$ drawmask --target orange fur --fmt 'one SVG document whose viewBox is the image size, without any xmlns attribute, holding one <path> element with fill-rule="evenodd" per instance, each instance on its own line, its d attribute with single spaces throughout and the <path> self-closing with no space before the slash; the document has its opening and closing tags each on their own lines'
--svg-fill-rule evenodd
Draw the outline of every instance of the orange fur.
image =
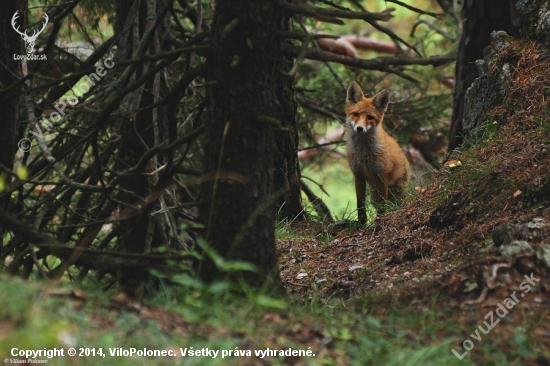
<svg viewBox="0 0 550 366">
<path fill-rule="evenodd" d="M 359 85 L 353 82 L 348 89 L 346 110 L 347 120 L 347 129 L 348 161 L 355 178 L 355 184 L 359 221 L 364 224 L 366 220 L 365 200 L 366 196 L 366 182 L 369 185 L 373 202 L 378 204 L 385 200 L 403 197 L 409 182 L 409 164 L 398 143 L 384 130 L 382 122 L 389 102 L 389 93 L 385 90 L 377 94 L 372 98 L 366 98 Z"/>
</svg>

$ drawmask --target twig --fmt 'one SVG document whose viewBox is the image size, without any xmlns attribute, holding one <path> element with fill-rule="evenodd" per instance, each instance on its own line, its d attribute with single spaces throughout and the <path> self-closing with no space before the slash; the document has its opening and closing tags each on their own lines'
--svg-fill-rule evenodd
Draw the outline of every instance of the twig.
<svg viewBox="0 0 550 366">
<path fill-rule="evenodd" d="M 323 108 L 313 101 L 307 98 L 300 94 L 296 94 L 296 98 L 298 102 L 301 106 L 319 114 L 325 117 L 332 118 L 341 123 L 339 124 L 345 125 L 346 116 L 338 114 L 330 110 Z"/>
<path fill-rule="evenodd" d="M 202 0 L 198 0 L 197 3 L 197 15 L 196 32 L 199 33 L 201 32 L 202 25 L 203 19 L 203 15 Z"/>
<path fill-rule="evenodd" d="M 31 254 L 31 256 L 40 273 L 43 278 L 47 278 L 47 276 L 45 271 L 43 267 L 39 262 L 34 251 L 34 246 L 31 244 L 29 244 L 29 250 Z"/>
<path fill-rule="evenodd" d="M 233 29 L 238 25 L 240 21 L 238 18 L 234 18 L 232 21 L 225 26 L 221 34 L 222 38 L 226 38 Z"/>
<path fill-rule="evenodd" d="M 346 142 L 341 140 L 339 141 L 334 141 L 316 145 L 298 149 L 298 151 L 304 151 L 308 150 L 315 149 L 331 145 L 333 145 L 342 144 Z"/>
<path fill-rule="evenodd" d="M 280 31 L 279 34 L 281 37 L 291 39 L 297 39 L 302 40 L 310 38 L 313 39 L 320 39 L 325 38 L 334 39 L 338 39 L 341 37 L 337 35 L 323 34 L 314 34 L 304 33 L 289 31 Z"/>
<path fill-rule="evenodd" d="M 409 43 L 404 40 L 396 34 L 391 30 L 375 22 L 370 21 L 369 24 L 370 24 L 375 28 L 391 37 L 394 42 L 398 41 L 405 45 L 411 49 L 418 55 L 421 57 L 423 57 L 416 47 L 413 46 Z M 396 42 L 396 46 L 398 45 Z"/>
<path fill-rule="evenodd" d="M 37 246 L 49 248 L 52 252 L 67 253 L 73 254 L 76 251 L 90 256 L 105 257 L 110 257 L 124 259 L 140 260 L 158 262 L 164 262 L 172 260 L 176 261 L 184 259 L 190 259 L 195 258 L 190 254 L 173 255 L 155 254 L 146 254 L 125 252 L 121 252 L 106 250 L 101 250 L 86 248 L 77 248 L 59 244 L 40 244 Z"/>
<path fill-rule="evenodd" d="M 350 11 L 352 10 L 345 7 L 338 5 L 333 2 L 329 0 L 318 0 L 323 3 L 331 6 L 340 10 Z"/>
<path fill-rule="evenodd" d="M 386 2 L 390 2 L 404 7 L 412 11 L 416 12 L 420 14 L 428 15 L 432 17 L 434 17 L 438 19 L 442 19 L 445 15 L 446 14 L 436 13 L 425 11 L 402 2 L 397 0 L 385 0 Z"/>
<path fill-rule="evenodd" d="M 310 178 L 306 176 L 302 176 L 300 177 L 308 180 L 312 182 L 320 188 L 323 192 L 324 193 L 329 197 L 331 197 L 330 196 L 327 191 L 323 188 L 323 186 L 311 178 Z"/>
<path fill-rule="evenodd" d="M 334 221 L 330 212 L 330 211 L 324 202 L 318 197 L 315 194 L 307 185 L 303 180 L 300 180 L 302 190 L 306 195 L 308 199 L 314 206 L 319 216 L 326 220 L 330 221 Z"/>
<path fill-rule="evenodd" d="M 280 7 L 289 12 L 294 14 L 298 14 L 315 17 L 316 16 L 349 19 L 359 19 L 367 21 L 388 21 L 394 16 L 390 13 L 396 9 L 392 8 L 389 8 L 379 13 L 363 12 L 357 12 L 346 10 L 334 9 L 330 9 L 304 5 L 297 5 L 281 1 L 279 4 Z"/>
<path fill-rule="evenodd" d="M 343 82 L 343 81 L 340 77 L 332 67 L 327 61 L 323 61 L 326 66 L 339 84 L 342 90 L 343 95 L 347 94 L 346 93 L 346 87 Z M 309 33 L 302 21 L 298 21 L 303 31 L 307 34 L 309 34 Z M 320 48 L 316 41 L 315 43 L 314 43 L 318 51 Z"/>
<path fill-rule="evenodd" d="M 284 282 L 294 286 L 302 287 L 306 288 L 310 286 L 308 285 L 306 285 L 294 283 L 289 281 L 286 281 Z"/>
<path fill-rule="evenodd" d="M 217 190 L 220 179 L 220 175 L 222 168 L 222 162 L 226 138 L 231 124 L 228 120 L 225 124 L 223 133 L 222 138 L 216 173 L 213 186 L 211 202 L 206 235 L 206 240 L 208 240 L 210 235 L 216 199 Z M 199 273 L 203 262 L 201 261 L 199 268 Z"/>
<path fill-rule="evenodd" d="M 431 65 L 435 67 L 449 63 L 455 60 L 455 57 L 433 56 L 424 58 L 402 57 L 379 57 L 368 60 L 346 56 L 336 54 L 313 49 L 307 49 L 306 58 L 316 60 L 334 62 L 367 70 L 374 70 L 390 72 L 400 76 L 410 81 L 417 82 L 417 80 L 403 73 L 396 69 L 390 66 L 422 65 Z M 297 47 L 288 45 L 282 45 L 282 51 L 286 54 L 295 57 L 298 55 L 299 51 Z"/>
<path fill-rule="evenodd" d="M 426 25 L 440 34 L 451 41 L 455 41 L 455 39 L 446 32 L 444 31 L 440 28 L 424 20 L 417 20 L 419 21 L 415 22 L 411 30 L 410 36 L 413 37 L 416 29 L 420 24 L 424 24 Z"/>
<path fill-rule="evenodd" d="M 359 9 L 362 11 L 366 11 L 366 10 L 362 5 L 359 0 L 348 0 L 353 4 Z"/>
<path fill-rule="evenodd" d="M 47 161 L 51 163 L 54 169 L 58 175 L 60 180 L 67 185 L 84 191 L 102 191 L 103 187 L 93 186 L 76 182 L 66 176 L 60 164 L 52 155 L 49 150 L 41 130 L 36 120 L 33 104 L 30 93 L 25 94 L 25 99 L 28 117 L 36 132 L 34 135 L 38 141 L 40 149 Z M 27 64 L 27 60 L 23 58 L 22 63 L 23 74 L 25 77 L 28 73 Z M 27 84 L 30 88 L 30 81 L 26 81 Z"/>
</svg>

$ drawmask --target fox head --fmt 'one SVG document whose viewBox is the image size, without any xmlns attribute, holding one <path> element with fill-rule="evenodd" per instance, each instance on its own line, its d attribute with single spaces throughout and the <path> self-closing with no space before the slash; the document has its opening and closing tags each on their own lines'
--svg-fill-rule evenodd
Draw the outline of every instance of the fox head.
<svg viewBox="0 0 550 366">
<path fill-rule="evenodd" d="M 361 88 L 356 82 L 352 82 L 347 91 L 346 108 L 347 122 L 356 133 L 366 133 L 373 130 L 381 124 L 389 102 L 389 93 L 387 90 L 383 90 L 377 94 L 372 98 L 366 98 Z"/>
</svg>

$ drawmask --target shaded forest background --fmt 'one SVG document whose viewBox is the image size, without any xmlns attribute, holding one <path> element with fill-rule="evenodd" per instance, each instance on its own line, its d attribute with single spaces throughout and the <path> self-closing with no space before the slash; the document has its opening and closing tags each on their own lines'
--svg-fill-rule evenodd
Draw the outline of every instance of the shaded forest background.
<svg viewBox="0 0 550 366">
<path fill-rule="evenodd" d="M 183 344 L 214 349 L 314 349 L 316 357 L 210 360 L 204 364 L 463 364 L 548 364 L 550 255 L 549 164 L 549 26 L 547 0 L 492 0 L 474 1 L 440 0 L 379 1 L 227 0 L 17 0 L 4 4 L 0 16 L 0 260 L 0 314 L 0 353 L 8 355 L 12 347 L 144 347 L 178 351 Z M 405 201 L 382 215 L 371 207 L 367 226 L 357 224 L 351 173 L 344 158 L 345 89 L 356 80 L 369 96 L 385 88 L 392 93 L 384 128 L 398 140 L 413 169 L 413 180 Z M 495 330 L 481 340 L 468 338 L 478 324 L 529 275 L 541 278 Z M 136 363 L 132 357 L 106 360 L 115 364 Z M 169 359 L 146 358 L 142 363 L 169 364 Z M 74 358 L 55 359 L 61 364 L 72 364 Z M 97 362 L 93 357 L 79 359 L 84 364 Z M 178 362 L 191 365 L 195 361 L 182 357 Z M 42 60 L 26 59 L 28 53 Z"/>
<path fill-rule="evenodd" d="M 6 59 L 2 94 L 4 119 L 2 174 L 3 239 L 1 254 L 9 273 L 58 279 L 66 275 L 78 281 L 92 277 L 109 287 L 115 282 L 135 292 L 152 268 L 173 270 L 167 261 L 190 263 L 204 280 L 215 280 L 218 267 L 212 255 L 255 264 L 257 274 L 246 273 L 249 283 L 259 285 L 276 272 L 275 220 L 302 221 L 312 214 L 321 220 L 333 218 L 310 187 L 317 179 L 301 175 L 297 152 L 327 148 L 337 153 L 342 136 L 325 144 L 315 142 L 319 131 L 332 129 L 344 122 L 343 107 L 346 85 L 355 79 L 370 92 L 386 87 L 393 92 L 393 107 L 387 126 L 405 143 L 416 144 L 426 157 L 416 152 L 415 159 L 428 160 L 420 169 L 437 168 L 444 158 L 444 142 L 447 134 L 450 98 L 448 74 L 436 67 L 452 63 L 458 44 L 460 26 L 456 6 L 433 12 L 396 2 L 400 15 L 413 22 L 410 38 L 386 26 L 397 10 L 382 4 L 370 12 L 357 2 L 339 5 L 332 3 L 308 4 L 273 1 L 255 8 L 249 2 L 191 3 L 184 1 L 145 1 L 123 0 L 114 2 L 78 1 L 54 3 L 13 2 L 3 16 L 3 45 L 7 53 L 24 54 L 23 43 L 14 35 L 15 29 L 41 30 L 47 12 L 49 22 L 33 47 L 48 59 L 41 61 Z M 304 163 L 302 169 L 328 161 L 325 153 Z"/>
</svg>

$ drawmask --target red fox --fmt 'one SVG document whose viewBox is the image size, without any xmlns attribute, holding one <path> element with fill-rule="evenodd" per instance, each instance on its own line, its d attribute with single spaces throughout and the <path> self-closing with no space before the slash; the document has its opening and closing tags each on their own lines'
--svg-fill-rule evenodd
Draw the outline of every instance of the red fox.
<svg viewBox="0 0 550 366">
<path fill-rule="evenodd" d="M 358 214 L 359 222 L 364 224 L 366 220 L 365 200 L 366 196 L 366 183 L 369 184 L 372 200 L 377 206 L 385 200 L 403 197 L 409 182 L 409 163 L 395 139 L 384 130 L 382 122 L 389 102 L 389 92 L 385 90 L 381 91 L 372 98 L 366 98 L 361 88 L 356 82 L 352 82 L 347 92 L 346 109 L 347 121 L 347 154 L 350 167 L 354 175 Z"/>
</svg>

